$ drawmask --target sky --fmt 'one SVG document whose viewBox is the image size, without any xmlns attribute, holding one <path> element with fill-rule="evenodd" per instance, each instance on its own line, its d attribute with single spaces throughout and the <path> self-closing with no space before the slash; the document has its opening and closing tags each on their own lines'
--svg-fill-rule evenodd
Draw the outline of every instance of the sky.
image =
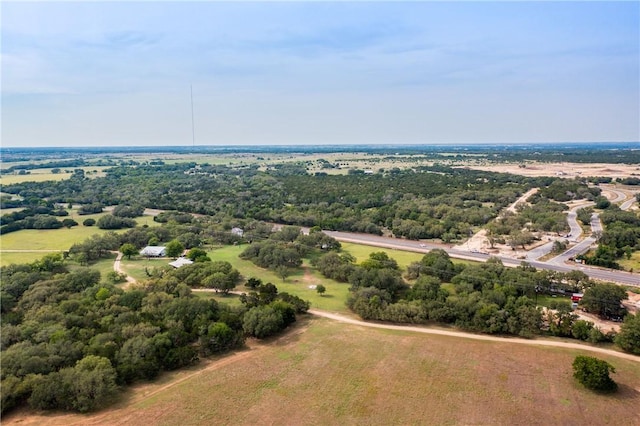
<svg viewBox="0 0 640 426">
<path fill-rule="evenodd" d="M 1 134 L 3 147 L 205 145 L 436 144 L 640 141 L 640 1 L 563 1 L 383 2 L 379 1 L 253 2 L 21 2 L 1 2 Z"/>
</svg>

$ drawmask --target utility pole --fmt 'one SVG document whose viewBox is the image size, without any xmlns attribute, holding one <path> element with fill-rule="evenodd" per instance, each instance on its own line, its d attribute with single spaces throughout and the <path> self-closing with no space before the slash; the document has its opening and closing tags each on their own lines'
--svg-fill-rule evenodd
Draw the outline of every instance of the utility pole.
<svg viewBox="0 0 640 426">
<path fill-rule="evenodd" d="M 190 85 L 191 97 L 191 108 L 192 128 L 192 144 L 194 148 L 195 146 L 195 133 L 194 116 L 193 97 L 193 90 L 192 85 Z"/>
</svg>

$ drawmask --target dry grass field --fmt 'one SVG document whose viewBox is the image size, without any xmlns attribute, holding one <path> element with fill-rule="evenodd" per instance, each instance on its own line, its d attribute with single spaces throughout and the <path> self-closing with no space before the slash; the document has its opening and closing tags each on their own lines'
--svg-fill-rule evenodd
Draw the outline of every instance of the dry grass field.
<svg viewBox="0 0 640 426">
<path fill-rule="evenodd" d="M 640 419 L 640 363 L 602 356 L 618 370 L 613 376 L 621 388 L 616 395 L 602 395 L 585 390 L 573 380 L 571 362 L 580 351 L 532 347 L 375 329 L 338 323 L 325 319 L 311 318 L 300 321 L 295 328 L 280 338 L 265 343 L 249 342 L 249 349 L 206 361 L 192 368 L 164 375 L 154 384 L 142 384 L 125 393 L 121 401 L 108 410 L 89 415 L 16 412 L 2 419 L 4 425 L 258 425 L 378 425 L 441 424 L 506 425 L 638 425 Z"/>
</svg>

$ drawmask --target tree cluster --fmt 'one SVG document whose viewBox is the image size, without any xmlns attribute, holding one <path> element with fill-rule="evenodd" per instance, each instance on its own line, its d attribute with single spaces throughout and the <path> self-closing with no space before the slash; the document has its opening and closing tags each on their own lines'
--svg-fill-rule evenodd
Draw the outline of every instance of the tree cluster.
<svg viewBox="0 0 640 426">
<path fill-rule="evenodd" d="M 615 269 L 620 269 L 619 259 L 623 257 L 630 258 L 634 251 L 640 250 L 640 213 L 632 211 L 624 211 L 615 205 L 610 205 L 606 210 L 601 213 L 600 218 L 605 228 L 602 234 L 598 240 L 598 247 L 594 253 L 579 256 L 578 258 L 583 260 L 588 264 Z"/>
<path fill-rule="evenodd" d="M 85 268 L 68 271 L 59 255 L 51 255 L 33 264 L 17 265 L 2 268 L 2 412 L 25 402 L 37 409 L 59 408 L 88 411 L 108 404 L 117 393 L 119 386 L 141 379 L 153 379 L 160 371 L 174 369 L 189 364 L 201 356 L 242 345 L 244 339 L 243 320 L 244 308 L 233 309 L 212 300 L 204 300 L 191 295 L 188 286 L 175 280 L 171 282 L 149 282 L 142 288 L 126 291 L 101 282 L 99 272 Z"/>
<path fill-rule="evenodd" d="M 58 229 L 71 224 L 68 221 L 66 225 L 56 217 L 68 216 L 68 211 L 54 206 L 52 203 L 49 202 L 44 205 L 36 205 L 28 207 L 22 210 L 0 216 L 0 234 L 4 234 L 17 231 L 23 229 Z"/>
</svg>

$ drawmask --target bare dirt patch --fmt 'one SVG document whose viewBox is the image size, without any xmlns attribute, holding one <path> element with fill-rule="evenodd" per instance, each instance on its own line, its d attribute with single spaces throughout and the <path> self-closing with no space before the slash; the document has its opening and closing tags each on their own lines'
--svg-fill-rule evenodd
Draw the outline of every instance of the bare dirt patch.
<svg viewBox="0 0 640 426">
<path fill-rule="evenodd" d="M 636 164 L 616 164 L 614 169 L 610 164 L 600 163 L 592 163 L 588 164 L 580 163 L 569 163 L 565 162 L 555 163 L 526 163 L 524 168 L 519 164 L 486 164 L 470 162 L 463 167 L 481 170 L 515 174 L 519 175 L 536 177 L 541 176 L 558 176 L 571 178 L 576 177 L 599 176 L 605 177 L 620 178 L 631 177 L 640 173 L 640 167 Z"/>
</svg>

